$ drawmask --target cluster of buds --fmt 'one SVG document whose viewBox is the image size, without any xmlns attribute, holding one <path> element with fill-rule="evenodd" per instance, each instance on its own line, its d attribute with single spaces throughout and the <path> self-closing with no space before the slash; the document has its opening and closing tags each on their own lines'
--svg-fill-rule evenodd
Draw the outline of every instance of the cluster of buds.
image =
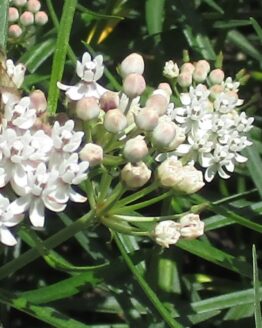
<svg viewBox="0 0 262 328">
<path fill-rule="evenodd" d="M 45 11 L 41 11 L 41 4 L 40 0 L 10 0 L 10 5 L 8 14 L 9 26 L 9 34 L 10 40 L 14 41 L 21 38 L 25 38 L 30 35 L 34 34 L 37 27 L 45 25 L 48 21 L 48 16 Z"/>
<path fill-rule="evenodd" d="M 180 238 L 185 239 L 194 239 L 203 235 L 204 231 L 204 222 L 200 220 L 199 215 L 190 213 L 183 216 L 182 217 L 179 222 L 175 222 L 171 220 L 162 221 L 156 225 L 153 233 L 153 237 L 157 244 L 168 249 L 170 245 L 176 244 Z"/>
<path fill-rule="evenodd" d="M 17 89 L 1 89 L 1 95 L 3 103 L 0 131 L 0 186 L 2 193 L 0 200 L 0 241 L 7 245 L 14 245 L 16 241 L 9 228 L 14 226 L 21 222 L 25 213 L 29 212 L 29 218 L 33 226 L 40 228 L 44 226 L 45 216 L 45 208 L 55 212 L 59 212 L 64 210 L 69 200 L 80 202 L 86 201 L 86 197 L 79 194 L 73 189 L 71 185 L 77 185 L 86 179 L 89 162 L 80 160 L 78 151 L 84 132 L 74 132 L 74 121 L 69 120 L 62 124 L 56 121 L 52 127 L 46 120 L 47 101 L 43 92 L 35 89 L 29 96 L 21 97 Z M 21 64 L 15 65 L 9 58 L 3 65 L 9 78 L 17 88 L 21 86 L 26 68 Z M 11 202 L 8 197 L 12 198 Z"/>
</svg>

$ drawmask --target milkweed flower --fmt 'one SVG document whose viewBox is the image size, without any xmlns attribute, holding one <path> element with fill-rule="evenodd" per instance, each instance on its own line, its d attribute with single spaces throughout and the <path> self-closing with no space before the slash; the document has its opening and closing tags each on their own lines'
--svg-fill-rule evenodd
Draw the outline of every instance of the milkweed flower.
<svg viewBox="0 0 262 328">
<path fill-rule="evenodd" d="M 170 220 L 166 220 L 161 222 L 156 225 L 153 233 L 153 237 L 156 243 L 165 248 L 169 248 L 170 245 L 172 245 L 176 244 L 181 236 L 180 231 L 180 224 Z"/>
</svg>

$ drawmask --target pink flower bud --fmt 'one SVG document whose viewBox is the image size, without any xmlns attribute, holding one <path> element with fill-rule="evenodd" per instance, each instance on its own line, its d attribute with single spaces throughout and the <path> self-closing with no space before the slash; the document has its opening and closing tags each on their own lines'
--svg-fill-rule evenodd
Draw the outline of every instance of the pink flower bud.
<svg viewBox="0 0 262 328">
<path fill-rule="evenodd" d="M 23 26 L 29 26 L 33 24 L 34 22 L 34 15 L 30 12 L 28 11 L 24 11 L 22 15 L 20 17 L 20 21 Z"/>
<path fill-rule="evenodd" d="M 172 90 L 169 84 L 167 83 L 161 83 L 158 85 L 158 89 L 164 90 L 170 98 L 171 94 L 172 96 Z"/>
<path fill-rule="evenodd" d="M 27 2 L 27 0 L 13 0 L 13 4 L 18 7 L 20 7 L 24 6 Z"/>
<path fill-rule="evenodd" d="M 150 96 L 146 102 L 146 107 L 151 108 L 149 109 L 155 110 L 158 114 L 160 116 L 164 115 L 166 113 L 169 102 L 169 101 L 164 90 L 159 89 L 158 91 L 162 91 L 162 95 L 160 92 L 158 93 L 154 93 Z"/>
<path fill-rule="evenodd" d="M 196 67 L 196 68 L 193 73 L 193 77 L 194 81 L 195 81 L 199 83 L 204 82 L 206 80 L 207 76 L 207 71 L 201 67 Z"/>
<path fill-rule="evenodd" d="M 209 77 L 210 82 L 214 85 L 215 84 L 221 84 L 224 80 L 225 75 L 223 71 L 220 69 L 215 69 L 210 72 Z"/>
<path fill-rule="evenodd" d="M 201 69 L 205 71 L 207 75 L 209 73 L 210 69 L 210 64 L 205 60 L 200 60 L 195 64 L 195 68 L 197 69 Z"/>
<path fill-rule="evenodd" d="M 152 135 L 152 139 L 155 145 L 159 147 L 168 147 L 175 137 L 176 133 L 176 125 L 174 122 L 168 121 L 163 121 L 159 122 L 155 129 L 153 131 Z"/>
<path fill-rule="evenodd" d="M 35 22 L 36 24 L 41 26 L 46 24 L 48 22 L 48 18 L 47 14 L 43 11 L 40 11 L 36 13 L 35 16 Z"/>
<path fill-rule="evenodd" d="M 27 4 L 27 8 L 30 12 L 35 13 L 39 11 L 41 7 L 41 5 L 40 1 L 36 0 L 28 0 Z"/>
<path fill-rule="evenodd" d="M 144 61 L 142 56 L 136 53 L 132 53 L 124 59 L 120 65 L 120 73 L 122 77 L 123 78 L 132 73 L 136 73 L 142 75 L 144 71 Z"/>
<path fill-rule="evenodd" d="M 157 244 L 168 249 L 170 245 L 176 244 L 180 237 L 180 224 L 170 220 L 166 220 L 161 222 L 156 225 L 154 231 L 153 236 Z"/>
<path fill-rule="evenodd" d="M 138 128 L 145 131 L 152 131 L 157 125 L 159 120 L 159 116 L 157 112 L 150 108 L 144 107 L 146 108 L 142 108 L 139 113 L 135 116 L 135 121 Z"/>
<path fill-rule="evenodd" d="M 186 239 L 193 239 L 198 237 L 204 234 L 204 222 L 201 221 L 199 215 L 191 213 L 184 216 L 180 219 L 180 232 L 182 237 Z"/>
<path fill-rule="evenodd" d="M 125 115 L 118 109 L 112 109 L 105 113 L 104 120 L 104 126 L 106 130 L 112 133 L 118 133 L 125 129 L 125 128 L 127 125 L 127 119 Z"/>
<path fill-rule="evenodd" d="M 31 102 L 33 108 L 36 109 L 37 113 L 40 114 L 46 111 L 47 107 L 47 101 L 44 93 L 40 90 L 35 90 L 30 94 L 30 98 Z"/>
<path fill-rule="evenodd" d="M 101 164 L 101 163 L 103 159 L 103 150 L 101 146 L 91 143 L 87 143 L 80 152 L 80 157 L 82 161 L 86 161 L 89 162 L 90 167 L 92 167 Z"/>
<path fill-rule="evenodd" d="M 123 82 L 123 89 L 125 94 L 130 98 L 134 98 L 141 95 L 144 91 L 146 87 L 146 84 L 144 79 L 143 76 L 137 73 L 131 73 L 126 76 Z"/>
<path fill-rule="evenodd" d="M 118 93 L 110 91 L 107 91 L 101 96 L 100 101 L 99 99 L 101 109 L 105 111 L 106 112 L 109 110 L 117 108 L 119 105 L 119 97 Z"/>
<path fill-rule="evenodd" d="M 188 62 L 189 63 L 184 63 L 181 67 L 180 69 L 181 73 L 188 73 L 192 75 L 195 69 L 194 65 L 193 64 Z"/>
<path fill-rule="evenodd" d="M 100 112 L 100 107 L 99 107 L 97 99 L 94 97 L 85 97 L 80 100 L 76 102 L 76 113 L 77 117 L 84 121 L 88 121 L 94 119 L 98 117 Z"/>
<path fill-rule="evenodd" d="M 132 189 L 139 188 L 146 184 L 150 178 L 151 176 L 151 169 L 150 171 L 143 161 L 135 164 L 127 163 L 124 167 L 121 172 L 121 176 L 122 180 L 126 183 L 127 187 L 131 188 Z"/>
<path fill-rule="evenodd" d="M 218 84 L 215 85 L 214 85 L 209 89 L 210 91 L 210 95 L 212 99 L 216 99 L 218 95 L 220 95 L 223 91 L 224 93 L 224 87 L 222 85 Z"/>
<path fill-rule="evenodd" d="M 177 83 L 182 87 L 185 88 L 191 86 L 192 82 L 192 74 L 188 72 L 184 72 L 180 73 L 177 79 Z"/>
<path fill-rule="evenodd" d="M 139 135 L 134 138 L 129 139 L 126 143 L 124 147 L 123 153 L 125 157 L 129 162 L 134 163 L 141 161 L 148 153 L 148 148 L 143 136 Z"/>
<path fill-rule="evenodd" d="M 8 21 L 12 23 L 18 20 L 19 16 L 19 13 L 17 9 L 18 8 L 12 7 L 9 8 L 8 17 Z"/>
<path fill-rule="evenodd" d="M 19 38 L 22 34 L 22 30 L 20 26 L 16 24 L 13 24 L 9 26 L 8 33 L 11 38 Z"/>
</svg>

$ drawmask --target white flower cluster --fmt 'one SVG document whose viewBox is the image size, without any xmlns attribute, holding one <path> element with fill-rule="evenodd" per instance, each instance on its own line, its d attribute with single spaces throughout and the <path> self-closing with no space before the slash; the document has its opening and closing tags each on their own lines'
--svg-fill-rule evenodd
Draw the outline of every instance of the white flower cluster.
<svg viewBox="0 0 262 328">
<path fill-rule="evenodd" d="M 56 121 L 52 127 L 42 121 L 42 115 L 47 106 L 43 108 L 43 104 L 37 103 L 36 98 L 43 99 L 41 93 L 33 92 L 31 96 L 20 98 L 9 93 L 3 94 L 4 105 L 0 133 L 0 188 L 11 187 L 16 198 L 10 204 L 8 199 L 1 195 L 0 202 L 0 241 L 8 245 L 15 245 L 15 240 L 8 228 L 20 223 L 22 215 L 28 210 L 30 220 L 33 226 L 43 228 L 45 207 L 57 213 L 64 210 L 69 199 L 76 202 L 83 202 L 87 199 L 73 190 L 72 185 L 77 185 L 87 178 L 88 161 L 80 161 L 78 151 L 84 132 L 74 132 L 74 121 L 70 120 L 63 125 Z M 14 80 L 19 80 L 19 86 L 21 75 L 20 70 L 14 67 L 10 76 Z"/>
<path fill-rule="evenodd" d="M 181 106 L 174 109 L 171 114 L 172 119 L 183 129 L 187 139 L 175 149 L 174 153 L 181 158 L 183 162 L 199 163 L 205 170 L 205 180 L 210 182 L 218 171 L 219 176 L 225 179 L 230 177 L 229 174 L 233 172 L 236 164 L 245 162 L 248 159 L 239 153 L 252 143 L 247 139 L 246 134 L 252 127 L 253 117 L 248 118 L 244 112 L 239 112 L 238 107 L 243 104 L 243 100 L 238 98 L 238 92 L 239 82 L 233 81 L 231 77 L 224 79 L 224 74 L 222 70 L 216 69 L 210 72 L 208 66 L 206 70 L 201 69 L 205 79 L 200 82 L 194 81 L 194 73 L 198 66 L 197 62 L 190 74 L 186 72 L 191 76 L 193 81 L 187 92 L 181 93 L 180 98 Z M 199 80 L 200 71 L 197 76 Z"/>
</svg>

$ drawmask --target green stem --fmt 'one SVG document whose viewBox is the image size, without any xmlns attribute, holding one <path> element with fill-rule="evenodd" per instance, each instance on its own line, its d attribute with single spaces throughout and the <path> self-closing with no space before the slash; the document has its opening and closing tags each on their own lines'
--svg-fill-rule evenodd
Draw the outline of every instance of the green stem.
<svg viewBox="0 0 262 328">
<path fill-rule="evenodd" d="M 183 216 L 191 212 L 184 212 L 184 213 L 172 215 L 162 216 L 148 217 L 138 216 L 134 216 L 116 215 L 112 215 L 112 218 L 114 218 L 118 220 L 121 220 L 132 223 L 155 223 L 168 220 L 175 220 L 179 219 Z"/>
<path fill-rule="evenodd" d="M 102 202 L 106 197 L 112 181 L 112 177 L 106 170 L 102 175 L 99 187 L 99 190 L 98 203 Z"/>
<path fill-rule="evenodd" d="M 90 205 L 91 209 L 95 209 L 97 205 L 96 204 L 95 195 L 93 186 L 92 182 L 88 177 L 85 182 L 85 188 L 88 199 L 88 201 Z"/>
<path fill-rule="evenodd" d="M 120 181 L 113 191 L 112 195 L 103 203 L 101 204 L 100 208 L 97 209 L 97 217 L 101 218 L 102 217 L 103 217 L 105 213 L 106 213 L 114 206 L 117 201 L 126 190 L 126 189 L 125 185 L 121 182 Z M 99 207 L 98 205 L 97 207 Z"/>
<path fill-rule="evenodd" d="M 128 97 L 128 102 L 126 107 L 124 111 L 124 115 L 127 115 L 129 110 L 130 110 L 132 103 L 133 99 L 129 98 Z"/>
<path fill-rule="evenodd" d="M 43 242 L 43 246 L 49 249 L 52 249 L 56 247 L 72 237 L 77 233 L 87 228 L 95 217 L 95 211 L 91 210 L 90 212 L 80 218 L 72 224 L 64 228 Z M 2 279 L 9 275 L 14 273 L 23 267 L 35 260 L 40 256 L 39 251 L 35 248 L 33 248 L 22 254 L 17 258 L 11 261 L 4 265 L 0 269 L 0 279 Z"/>
<path fill-rule="evenodd" d="M 116 231 L 125 234 L 139 236 L 149 237 L 150 235 L 151 234 L 147 231 L 141 231 L 134 228 L 122 221 L 122 222 L 118 220 L 114 220 L 113 217 L 107 218 L 108 217 L 103 217 L 102 219 L 101 217 L 101 222 L 114 231 Z"/>
<path fill-rule="evenodd" d="M 236 200 L 242 197 L 247 196 L 258 191 L 258 189 L 256 188 L 254 188 L 250 190 L 245 192 L 240 193 L 227 197 L 224 198 L 217 201 L 212 202 L 211 205 L 218 205 L 229 202 L 235 200 Z"/>
<path fill-rule="evenodd" d="M 183 326 L 178 322 L 174 319 L 173 319 L 168 311 L 163 305 L 155 293 L 150 287 L 142 276 L 139 272 L 126 251 L 122 242 L 117 233 L 114 234 L 114 239 L 122 256 L 128 267 L 132 273 L 135 277 L 140 286 L 146 295 L 163 319 L 168 325 L 169 327 L 174 328 L 183 328 Z"/>
</svg>

